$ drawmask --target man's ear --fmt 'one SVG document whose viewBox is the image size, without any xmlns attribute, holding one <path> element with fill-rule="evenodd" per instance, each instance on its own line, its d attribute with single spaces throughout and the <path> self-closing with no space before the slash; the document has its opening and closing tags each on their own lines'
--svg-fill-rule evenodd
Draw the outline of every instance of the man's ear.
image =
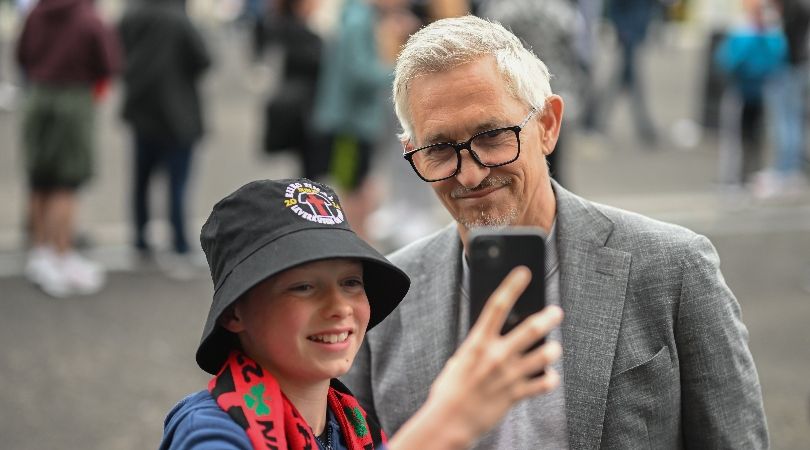
<svg viewBox="0 0 810 450">
<path fill-rule="evenodd" d="M 237 310 L 237 302 L 234 302 L 225 309 L 218 319 L 218 324 L 225 329 L 233 333 L 238 333 L 244 330 L 244 325 Z"/>
<path fill-rule="evenodd" d="M 553 152 L 559 137 L 561 127 L 564 108 L 564 102 L 560 96 L 553 94 L 547 98 L 543 112 L 538 119 L 543 128 L 542 139 L 543 151 L 546 156 Z"/>
<path fill-rule="evenodd" d="M 404 150 L 403 153 L 406 153 L 410 151 L 414 150 L 414 146 L 410 139 L 400 140 Z"/>
</svg>

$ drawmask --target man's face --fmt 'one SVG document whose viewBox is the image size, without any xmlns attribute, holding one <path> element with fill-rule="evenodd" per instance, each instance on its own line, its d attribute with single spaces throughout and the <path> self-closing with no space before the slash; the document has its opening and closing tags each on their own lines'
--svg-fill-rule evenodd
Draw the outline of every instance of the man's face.
<svg viewBox="0 0 810 450">
<path fill-rule="evenodd" d="M 331 259 L 306 264 L 287 270 L 264 281 L 251 289 L 235 306 L 230 320 L 226 320 L 223 326 L 238 335 L 245 353 L 274 375 L 282 386 L 289 383 L 314 383 L 341 376 L 348 371 L 364 337 L 370 315 L 370 308 L 363 284 L 363 270 L 361 262 L 344 259 Z"/>
<path fill-rule="evenodd" d="M 430 184 L 450 214 L 467 230 L 483 226 L 539 225 L 544 206 L 540 189 L 547 185 L 550 191 L 545 155 L 553 151 L 559 129 L 559 116 L 551 117 L 556 113 L 561 114 L 561 101 L 554 95 L 554 106 L 532 117 L 520 132 L 520 155 L 517 160 L 504 166 L 487 168 L 476 163 L 467 150 L 462 150 L 461 169 L 457 176 Z M 406 144 L 408 150 L 435 143 L 464 141 L 479 132 L 497 128 L 517 125 L 528 115 L 529 107 L 509 93 L 493 59 L 486 57 L 445 72 L 424 75 L 413 80 L 409 86 L 409 106 L 414 135 L 412 141 Z"/>
</svg>

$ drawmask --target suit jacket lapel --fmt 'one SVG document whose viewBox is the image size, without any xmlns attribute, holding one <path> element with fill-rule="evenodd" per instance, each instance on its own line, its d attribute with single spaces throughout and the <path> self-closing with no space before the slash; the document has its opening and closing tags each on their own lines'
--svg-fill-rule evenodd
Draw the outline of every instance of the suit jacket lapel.
<svg viewBox="0 0 810 450">
<path fill-rule="evenodd" d="M 631 258 L 629 253 L 606 247 L 606 242 L 613 230 L 613 223 L 590 203 L 572 194 L 553 182 L 557 203 L 558 248 L 560 260 L 560 287 L 561 303 L 565 313 L 563 327 L 564 371 L 565 395 L 570 447 L 579 449 L 598 448 L 601 438 L 610 379 L 627 287 Z"/>
</svg>

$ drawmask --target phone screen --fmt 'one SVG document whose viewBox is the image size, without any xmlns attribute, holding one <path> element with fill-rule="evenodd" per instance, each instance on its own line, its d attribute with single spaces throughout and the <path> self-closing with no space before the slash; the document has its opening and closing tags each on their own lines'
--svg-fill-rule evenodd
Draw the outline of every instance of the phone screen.
<svg viewBox="0 0 810 450">
<path fill-rule="evenodd" d="M 515 304 L 506 321 L 502 330 L 503 334 L 507 333 L 528 316 L 541 310 L 545 305 L 545 256 L 544 241 L 545 235 L 541 229 L 522 227 L 493 230 L 475 230 L 470 237 L 469 263 L 470 269 L 470 327 L 475 323 L 489 297 L 513 268 L 522 265 L 527 266 L 532 272 L 531 282 Z"/>
</svg>

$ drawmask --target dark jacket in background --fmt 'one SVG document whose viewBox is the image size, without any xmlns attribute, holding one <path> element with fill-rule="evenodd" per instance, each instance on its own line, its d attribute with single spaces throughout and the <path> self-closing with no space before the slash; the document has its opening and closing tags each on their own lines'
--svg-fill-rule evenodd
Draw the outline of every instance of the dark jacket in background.
<svg viewBox="0 0 810 450">
<path fill-rule="evenodd" d="M 105 26 L 95 11 L 90 0 L 40 0 L 29 14 L 17 45 L 17 58 L 28 80 L 38 84 L 53 86 L 89 85 L 109 77 L 120 68 L 120 48 L 114 33 Z"/>
<path fill-rule="evenodd" d="M 281 46 L 284 52 L 283 69 L 278 88 L 266 105 L 263 149 L 268 152 L 289 149 L 297 149 L 304 157 L 305 161 L 309 161 L 314 145 L 313 136 L 312 117 L 318 80 L 320 71 L 323 44 L 320 36 L 311 30 L 304 20 L 290 13 L 278 17 L 269 24 L 269 40 L 273 43 Z M 309 163 L 305 162 L 305 176 L 312 177 L 320 174 L 311 171 L 307 168 Z"/>
<path fill-rule="evenodd" d="M 120 36 L 125 50 L 126 62 L 124 71 L 125 93 L 123 112 L 124 119 L 131 124 L 138 135 L 181 144 L 192 144 L 202 136 L 204 127 L 198 85 L 200 78 L 212 63 L 202 38 L 185 13 L 183 0 L 143 0 L 125 13 L 119 25 Z"/>
<path fill-rule="evenodd" d="M 320 36 L 310 29 L 303 19 L 290 15 L 275 18 L 271 23 L 269 35 L 270 42 L 281 44 L 285 51 L 282 80 L 287 81 L 298 81 L 307 84 L 311 90 L 316 87 L 321 64 L 322 50 L 322 40 Z"/>
</svg>

